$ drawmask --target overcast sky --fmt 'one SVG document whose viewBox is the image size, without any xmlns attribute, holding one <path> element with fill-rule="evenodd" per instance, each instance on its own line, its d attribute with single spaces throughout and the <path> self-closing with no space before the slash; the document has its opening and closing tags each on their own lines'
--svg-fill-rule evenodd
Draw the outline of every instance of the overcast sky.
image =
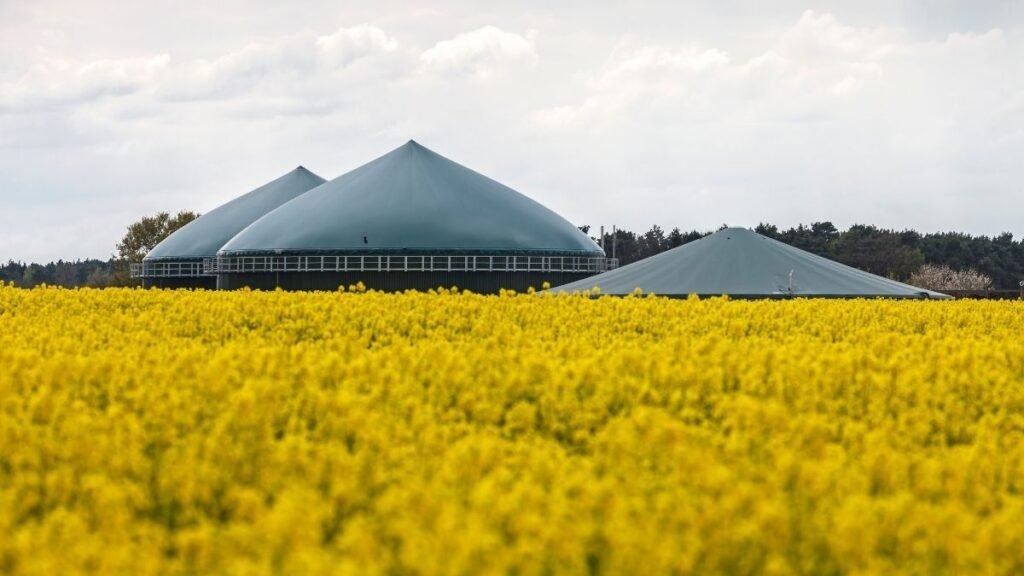
<svg viewBox="0 0 1024 576">
<path fill-rule="evenodd" d="M 302 164 L 329 180 L 412 139 L 532 197 L 577 224 L 704 229 L 772 222 L 784 227 L 819 220 L 934 231 L 1024 235 L 1024 0 L 932 0 L 632 2 L 550 1 L 519 2 L 311 1 L 169 1 L 0 0 L 0 258 L 33 261 L 109 256 L 128 223 L 158 211 L 209 210 Z"/>
</svg>

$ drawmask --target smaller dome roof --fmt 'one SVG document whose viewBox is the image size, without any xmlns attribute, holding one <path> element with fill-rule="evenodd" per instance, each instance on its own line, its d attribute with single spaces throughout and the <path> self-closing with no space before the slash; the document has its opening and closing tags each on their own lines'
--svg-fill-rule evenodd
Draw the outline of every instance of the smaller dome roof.
<svg viewBox="0 0 1024 576">
<path fill-rule="evenodd" d="M 728 295 L 742 297 L 819 297 L 950 298 L 943 294 L 915 287 L 869 273 L 799 249 L 742 228 L 727 228 L 706 237 L 620 268 L 552 289 L 553 292 L 568 292 L 599 288 L 602 294 L 627 295 L 639 288 L 645 293 L 667 296 L 686 296 L 693 293 L 702 296 Z"/>
<path fill-rule="evenodd" d="M 241 232 L 222 247 L 219 254 L 301 253 L 340 254 L 363 253 L 396 253 L 557 254 L 593 257 L 604 255 L 600 247 L 568 221 L 539 203 L 497 182 L 411 141 L 389 153 L 341 176 L 266 215 Z"/>
<path fill-rule="evenodd" d="M 327 181 L 301 166 L 270 182 L 220 206 L 203 215 L 174 232 L 155 247 L 146 255 L 145 260 L 206 258 L 215 256 L 218 249 L 239 232 L 264 215 Z"/>
</svg>

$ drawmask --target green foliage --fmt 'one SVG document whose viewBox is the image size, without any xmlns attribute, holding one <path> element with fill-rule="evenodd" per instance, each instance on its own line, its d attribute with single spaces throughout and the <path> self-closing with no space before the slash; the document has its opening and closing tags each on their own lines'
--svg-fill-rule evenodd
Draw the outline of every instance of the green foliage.
<svg viewBox="0 0 1024 576">
<path fill-rule="evenodd" d="M 11 260 L 5 264 L 0 264 L 0 283 L 11 282 L 20 287 L 30 288 L 42 284 L 57 286 L 72 287 L 89 285 L 97 287 L 109 285 L 109 281 L 103 280 L 110 277 L 114 269 L 114 260 L 105 261 L 90 259 L 77 261 L 59 261 L 46 264 L 27 264 Z"/>
<path fill-rule="evenodd" d="M 837 234 L 834 240 L 827 246 L 836 261 L 879 275 L 890 277 L 900 280 L 906 280 L 926 262 L 924 256 L 920 249 L 910 244 L 920 237 L 913 235 L 901 234 L 886 230 L 881 230 L 873 226 L 855 225 L 842 234 Z"/>
<path fill-rule="evenodd" d="M 118 259 L 131 263 L 141 262 L 144 256 L 165 238 L 181 227 L 198 218 L 199 214 L 191 211 L 181 211 L 172 217 L 168 212 L 160 212 L 150 217 L 144 217 L 140 220 L 130 225 L 124 237 L 117 245 Z"/>
<path fill-rule="evenodd" d="M 655 224 L 651 229 L 641 235 L 627 230 L 618 229 L 613 233 L 607 230 L 604 235 L 603 244 L 606 254 L 610 257 L 614 256 L 619 259 L 621 265 L 632 263 L 707 236 L 711 232 L 701 232 L 695 231 L 684 233 L 677 227 L 666 235 L 663 229 Z M 590 226 L 581 226 L 580 229 L 585 231 L 590 230 Z M 600 240 L 594 236 L 595 241 Z"/>
<path fill-rule="evenodd" d="M 130 264 L 141 262 L 145 255 L 168 236 L 180 228 L 199 217 L 199 214 L 191 211 L 181 211 L 172 216 L 167 212 L 160 212 L 153 216 L 145 217 L 129 226 L 124 237 L 116 246 L 118 254 L 111 275 L 106 279 L 107 285 L 120 286 L 134 285 L 138 283 L 130 277 Z"/>
</svg>

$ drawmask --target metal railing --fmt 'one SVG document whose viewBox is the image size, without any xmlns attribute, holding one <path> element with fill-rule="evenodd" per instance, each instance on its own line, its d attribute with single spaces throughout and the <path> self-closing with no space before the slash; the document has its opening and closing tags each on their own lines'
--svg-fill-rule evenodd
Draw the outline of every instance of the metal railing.
<svg viewBox="0 0 1024 576">
<path fill-rule="evenodd" d="M 148 262 L 144 261 L 141 263 L 132 263 L 130 269 L 130 276 L 133 278 L 159 278 L 182 277 L 199 277 L 208 275 L 205 271 L 206 266 L 204 261 L 172 261 L 164 262 L 160 261 Z"/>
<path fill-rule="evenodd" d="M 203 270 L 205 274 L 256 273 L 269 272 L 535 272 L 546 273 L 559 272 L 595 274 L 618 268 L 618 260 L 604 257 L 472 255 L 426 255 L 422 256 L 370 255 L 321 255 L 317 256 L 276 255 L 272 256 L 221 256 L 203 260 Z"/>
</svg>

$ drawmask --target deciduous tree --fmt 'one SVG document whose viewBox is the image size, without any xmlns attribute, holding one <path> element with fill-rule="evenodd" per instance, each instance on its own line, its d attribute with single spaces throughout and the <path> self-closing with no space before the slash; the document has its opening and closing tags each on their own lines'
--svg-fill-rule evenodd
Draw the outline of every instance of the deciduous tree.
<svg viewBox="0 0 1024 576">
<path fill-rule="evenodd" d="M 167 212 L 160 212 L 153 216 L 145 217 L 129 226 L 125 235 L 117 245 L 117 260 L 114 274 L 111 279 L 111 285 L 128 285 L 133 283 L 129 273 L 131 264 L 141 262 L 144 256 L 169 235 L 197 218 L 200 214 L 190 211 L 181 211 L 172 216 Z"/>
</svg>

